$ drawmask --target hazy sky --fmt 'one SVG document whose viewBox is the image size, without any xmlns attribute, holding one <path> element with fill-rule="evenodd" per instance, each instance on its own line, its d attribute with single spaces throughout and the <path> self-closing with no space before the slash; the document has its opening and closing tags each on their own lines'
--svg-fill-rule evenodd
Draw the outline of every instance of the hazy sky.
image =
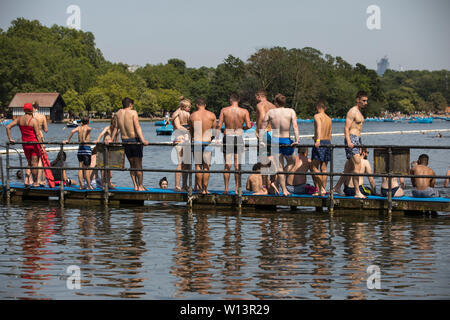
<svg viewBox="0 0 450 320">
<path fill-rule="evenodd" d="M 122 1 L 80 0 L 0 0 L 0 28 L 6 31 L 12 20 L 18 17 L 37 19 L 46 26 L 65 25 L 70 15 L 65 12 L 70 4 L 78 5 L 81 10 L 81 30 L 94 33 L 97 46 L 109 61 L 140 65 L 166 63 L 169 58 L 182 58 L 189 67 L 217 66 L 229 53 L 244 60 L 261 47 L 283 46 L 289 48 L 312 47 L 334 56 L 340 56 L 352 64 L 359 62 L 375 70 L 377 60 L 387 54 L 392 69 L 427 69 L 431 70 L 450 69 L 450 0 L 309 0 L 225 0 L 149 0 L 145 1 L 131 0 Z M 381 30 L 368 30 L 366 22 L 370 15 L 366 11 L 369 5 L 376 5 L 380 8 Z"/>
</svg>

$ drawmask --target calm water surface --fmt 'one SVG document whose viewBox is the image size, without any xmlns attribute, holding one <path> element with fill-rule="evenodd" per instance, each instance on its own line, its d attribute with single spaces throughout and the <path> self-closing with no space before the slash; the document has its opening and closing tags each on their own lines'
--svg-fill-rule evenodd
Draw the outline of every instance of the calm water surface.
<svg viewBox="0 0 450 320">
<path fill-rule="evenodd" d="M 340 213 L 333 216 L 304 209 L 292 212 L 287 208 L 280 208 L 277 212 L 249 211 L 239 215 L 231 210 L 205 209 L 188 213 L 183 203 L 178 205 L 148 202 L 145 207 L 129 207 L 105 209 L 101 207 L 68 207 L 61 209 L 55 201 L 46 203 L 26 202 L 21 205 L 0 206 L 0 299 L 115 299 L 119 298 L 150 299 L 440 299 L 450 299 L 450 250 L 448 246 L 450 238 L 450 214 L 440 213 L 436 216 L 392 216 L 364 213 Z M 450 133 L 444 133 L 444 139 L 435 138 L 435 134 L 394 136 L 384 135 L 363 137 L 366 144 L 386 144 L 449 145 Z M 437 121 L 431 125 L 365 123 L 365 131 L 377 131 L 449 128 L 450 122 Z M 154 168 L 175 168 L 170 162 L 170 148 L 145 148 L 144 166 Z M 430 156 L 430 164 L 437 174 L 445 174 L 449 164 L 450 155 L 448 151 L 426 151 Z M 72 265 L 79 266 L 81 271 L 81 290 L 68 290 L 66 283 L 68 277 L 67 268 Z M 367 268 L 371 265 L 379 266 L 381 273 L 381 289 L 367 289 Z M 47 140 L 60 140 L 70 132 L 61 125 L 51 125 Z M 150 141 L 168 141 L 169 137 L 155 137 L 153 123 L 143 123 L 144 133 Z M 130 186 L 128 173 L 114 173 L 113 183 Z M 162 174 L 145 173 L 145 185 L 155 187 Z M 223 189 L 223 180 L 219 174 L 211 178 L 211 189 Z M 300 125 L 301 134 L 312 134 L 312 125 Z M 343 168 L 344 150 L 340 160 L 338 151 L 335 166 L 339 169 Z M 69 165 L 76 165 L 75 152 L 68 152 Z M 105 124 L 95 123 L 93 137 L 97 135 Z M 448 189 L 442 188 L 442 181 L 438 181 L 439 191 L 445 196 L 449 195 Z M 425 150 L 412 151 L 412 160 Z M 5 132 L 0 130 L 0 141 L 6 142 Z M 342 132 L 342 124 L 335 124 L 335 132 Z M 166 176 L 173 188 L 173 174 Z M 342 143 L 343 138 L 339 137 L 332 142 Z M 13 129 L 13 135 L 18 138 L 19 133 Z M 13 165 L 18 158 L 12 158 Z M 302 142 L 310 144 L 309 139 Z"/>
</svg>

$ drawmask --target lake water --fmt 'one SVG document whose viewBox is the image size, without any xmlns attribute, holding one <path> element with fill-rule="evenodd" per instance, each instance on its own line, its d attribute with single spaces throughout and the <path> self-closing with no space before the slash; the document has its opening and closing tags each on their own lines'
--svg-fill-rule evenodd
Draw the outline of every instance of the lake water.
<svg viewBox="0 0 450 320">
<path fill-rule="evenodd" d="M 59 207 L 56 201 L 47 203 L 26 202 L 21 205 L 0 206 L 0 299 L 111 299 L 123 298 L 160 299 L 450 299 L 450 248 L 450 214 L 440 213 L 436 216 L 392 216 L 364 213 L 316 213 L 309 209 L 300 209 L 292 213 L 288 208 L 279 208 L 277 212 L 245 211 L 240 215 L 231 210 L 197 209 L 189 214 L 184 204 L 147 203 L 144 207 L 103 208 L 99 207 Z M 417 145 L 449 146 L 450 132 L 445 132 L 443 138 L 436 138 L 436 134 L 363 136 L 365 144 Z M 429 129 L 450 129 L 450 122 L 436 121 L 432 124 L 384 123 L 365 123 L 364 132 Z M 145 147 L 144 168 L 176 169 L 170 160 L 171 147 Z M 450 163 L 450 152 L 442 150 L 411 150 L 411 161 L 424 152 L 430 154 L 430 166 L 440 175 L 445 175 Z M 68 137 L 69 131 L 62 125 L 51 124 L 46 141 L 59 141 Z M 81 289 L 68 289 L 68 268 L 73 265 L 80 268 Z M 156 187 L 161 176 L 167 176 L 170 188 L 174 186 L 173 174 L 145 173 L 145 186 Z M 141 126 L 148 141 L 171 141 L 169 136 L 156 136 L 154 124 L 144 122 Z M 369 289 L 370 265 L 380 270 L 379 289 Z M 123 186 L 131 186 L 130 174 L 114 172 L 113 183 Z M 223 189 L 223 175 L 217 174 L 211 176 L 210 189 Z M 335 150 L 335 169 L 342 170 L 345 157 L 343 150 Z M 313 134 L 313 124 L 300 124 L 300 134 Z M 68 165 L 77 166 L 76 151 L 68 151 Z M 107 123 L 93 123 L 93 138 Z M 436 185 L 443 196 L 449 196 L 449 190 L 442 187 L 443 181 L 439 180 Z M 343 124 L 334 124 L 334 133 L 343 132 Z M 0 142 L 6 142 L 5 130 L 0 127 Z M 343 144 L 343 137 L 337 137 L 332 143 Z M 19 131 L 15 128 L 12 135 L 19 140 Z M 302 139 L 302 143 L 311 144 L 312 139 Z M 18 164 L 17 157 L 12 157 L 12 165 Z M 220 164 L 211 169 L 223 169 Z M 76 171 L 70 174 L 76 180 Z M 50 153 L 51 160 L 57 155 Z M 230 186 L 235 182 L 232 176 Z"/>
</svg>

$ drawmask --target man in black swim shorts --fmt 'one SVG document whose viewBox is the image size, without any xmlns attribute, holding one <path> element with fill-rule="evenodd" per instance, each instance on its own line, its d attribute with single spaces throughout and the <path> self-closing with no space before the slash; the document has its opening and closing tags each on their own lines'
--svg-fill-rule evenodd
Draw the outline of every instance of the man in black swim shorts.
<svg viewBox="0 0 450 320">
<path fill-rule="evenodd" d="M 124 98 L 122 102 L 123 106 L 124 107 L 117 112 L 117 126 L 114 128 L 111 141 L 115 141 L 116 136 L 119 130 L 120 131 L 126 155 L 130 164 L 130 168 L 135 169 L 142 169 L 143 145 L 148 145 L 148 141 L 144 137 L 139 122 L 137 112 L 133 108 L 133 100 L 129 98 Z M 134 186 L 134 191 L 144 191 L 148 190 L 143 186 L 143 171 L 130 171 L 130 175 Z"/>
</svg>

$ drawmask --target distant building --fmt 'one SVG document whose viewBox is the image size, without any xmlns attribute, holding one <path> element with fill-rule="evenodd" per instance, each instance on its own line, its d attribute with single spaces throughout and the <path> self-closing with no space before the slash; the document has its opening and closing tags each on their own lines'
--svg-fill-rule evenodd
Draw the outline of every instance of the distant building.
<svg viewBox="0 0 450 320">
<path fill-rule="evenodd" d="M 9 105 L 10 110 L 12 111 L 13 119 L 17 118 L 19 116 L 24 114 L 23 109 L 25 103 L 32 103 L 30 104 L 38 103 L 39 107 L 38 112 L 46 116 L 49 121 L 54 122 L 62 122 L 64 118 L 64 108 L 66 104 L 60 94 L 55 92 L 56 93 L 17 93 L 12 100 Z"/>
<path fill-rule="evenodd" d="M 377 74 L 382 77 L 385 72 L 389 67 L 389 62 L 387 56 L 386 56 L 381 59 L 381 60 L 377 62 Z"/>
</svg>

